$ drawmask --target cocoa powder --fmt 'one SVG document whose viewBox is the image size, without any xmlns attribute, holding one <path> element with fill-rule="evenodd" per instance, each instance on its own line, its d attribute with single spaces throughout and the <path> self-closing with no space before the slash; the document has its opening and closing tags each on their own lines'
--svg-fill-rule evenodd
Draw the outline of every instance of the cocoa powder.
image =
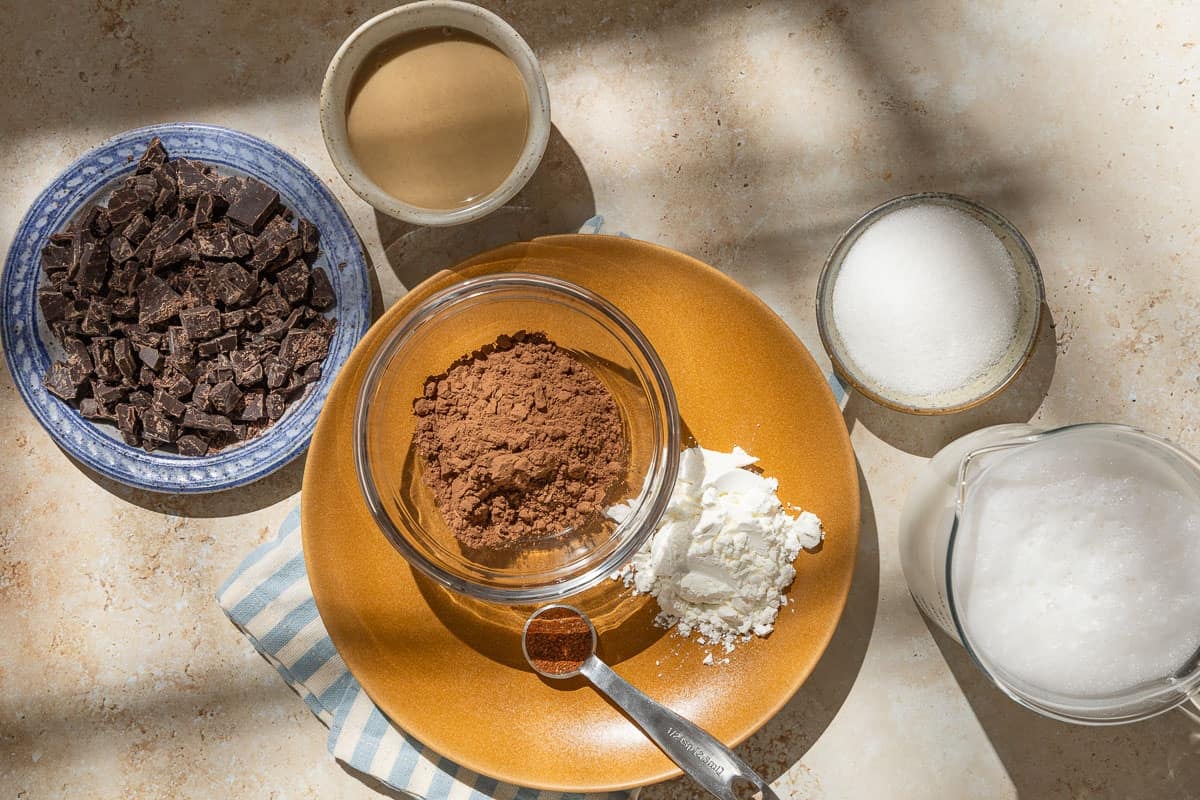
<svg viewBox="0 0 1200 800">
<path fill-rule="evenodd" d="M 627 451 L 623 422 L 611 393 L 593 371 L 540 333 L 506 335 L 453 363 L 446 373 L 426 378 L 423 395 L 414 401 L 416 449 L 425 461 L 424 480 L 436 497 L 441 514 L 458 541 L 466 548 L 503 550 L 582 526 L 602 509 L 609 490 L 625 475 Z"/>
</svg>

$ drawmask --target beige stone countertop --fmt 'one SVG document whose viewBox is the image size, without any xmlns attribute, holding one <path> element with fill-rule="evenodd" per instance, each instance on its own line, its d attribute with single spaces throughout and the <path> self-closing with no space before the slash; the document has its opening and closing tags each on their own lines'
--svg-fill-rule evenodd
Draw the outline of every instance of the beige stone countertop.
<svg viewBox="0 0 1200 800">
<path fill-rule="evenodd" d="M 1046 721 L 1016 706 L 991 687 L 954 642 L 932 633 L 907 594 L 896 546 L 898 512 L 919 467 L 941 444 L 984 423 L 1031 419 L 1046 425 L 1097 419 L 1136 424 L 1200 452 L 1200 227 L 1200 17 L 1189 3 L 917 2 L 832 5 L 823 2 L 489 2 L 522 32 L 542 59 L 551 92 L 555 130 L 545 162 L 528 189 L 488 220 L 452 230 L 415 229 L 378 217 L 340 181 L 323 147 L 315 106 L 323 71 L 339 42 L 356 26 L 391 2 L 94 0 L 90 2 L 7 3 L 0 18 L 0 65 L 5 78 L 0 123 L 0 242 L 6 247 L 34 195 L 76 156 L 123 129 L 161 121 L 210 121 L 264 137 L 308 163 L 340 198 L 365 242 L 386 304 L 433 271 L 496 243 L 573 229 L 597 212 L 611 229 L 670 246 L 709 262 L 762 296 L 823 361 L 812 308 L 818 270 L 838 234 L 861 213 L 896 194 L 931 189 L 958 192 L 997 208 L 1024 232 L 1042 261 L 1053 324 L 1019 386 L 981 410 L 946 419 L 909 419 L 852 396 L 846 411 L 864 482 L 861 559 L 847 610 L 830 650 L 796 697 L 739 751 L 790 798 L 1194 798 L 1200 796 L 1200 730 L 1179 713 L 1127 727 L 1092 729 Z M 158 496 L 98 483 L 72 464 L 39 428 L 4 371 L 0 383 L 0 798 L 369 798 L 377 791 L 338 766 L 325 750 L 325 729 L 224 617 L 212 598 L 218 583 L 296 506 L 304 459 L 250 488 L 218 497 Z M 646 798 L 693 798 L 695 786 L 682 779 L 646 790 Z"/>
</svg>

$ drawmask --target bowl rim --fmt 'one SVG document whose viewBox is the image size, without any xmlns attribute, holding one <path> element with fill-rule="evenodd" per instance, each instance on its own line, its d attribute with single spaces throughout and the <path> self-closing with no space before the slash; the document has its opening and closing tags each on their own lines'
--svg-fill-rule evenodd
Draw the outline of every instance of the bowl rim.
<svg viewBox="0 0 1200 800">
<path fill-rule="evenodd" d="M 673 386 L 658 353 L 631 318 L 597 293 L 569 281 L 530 273 L 504 272 L 464 280 L 435 293 L 410 311 L 379 346 L 368 365 L 355 402 L 353 444 L 355 469 L 362 496 L 381 533 L 408 563 L 439 584 L 458 593 L 486 601 L 514 605 L 561 599 L 589 588 L 625 564 L 646 541 L 667 509 L 677 476 L 681 436 L 679 409 Z M 585 565 L 575 576 L 532 586 L 512 587 L 490 586 L 449 573 L 411 545 L 385 509 L 370 469 L 367 441 L 368 409 L 389 361 L 415 332 L 425 325 L 435 313 L 485 293 L 510 288 L 545 289 L 585 302 L 606 316 L 634 345 L 649 365 L 649 376 L 665 410 L 665 443 L 661 452 L 656 452 L 639 497 L 639 509 L 649 500 L 644 516 L 636 511 L 617 525 L 608 541 L 619 538 L 622 531 L 635 525 L 638 529 L 599 563 Z"/>
<path fill-rule="evenodd" d="M 370 281 L 361 240 L 337 198 L 312 170 L 294 156 L 262 138 L 231 128 L 205 123 L 183 121 L 154 124 L 122 131 L 91 147 L 56 174 L 31 203 L 15 230 L 0 276 L 0 339 L 15 387 L 33 416 L 54 442 L 76 464 L 108 480 L 137 489 L 169 494 L 204 494 L 225 491 L 257 481 L 290 463 L 308 447 L 320 409 L 344 361 L 370 325 Z M 44 391 L 32 363 L 51 356 L 38 329 L 39 310 L 34 296 L 42 278 L 37 256 L 56 219 L 69 220 L 102 189 L 135 166 L 125 155 L 136 157 L 154 135 L 169 142 L 171 138 L 204 139 L 219 153 L 194 157 L 247 174 L 258 175 L 278 186 L 262 168 L 264 157 L 286 165 L 292 179 L 303 182 L 304 191 L 326 206 L 338 224 L 336 232 L 322 228 L 322 239 L 333 235 L 348 248 L 329 264 L 344 260 L 358 285 L 358 294 L 338 294 L 338 308 L 358 308 L 353 315 L 337 314 L 340 328 L 351 332 L 344 351 L 311 389 L 277 422 L 255 438 L 205 457 L 186 457 L 162 452 L 146 453 L 104 433 L 98 426 Z M 238 159 L 236 145 L 250 148 L 251 157 Z M 31 296 L 25 297 L 30 270 L 35 284 Z M 98 184 L 97 173 L 105 174 L 118 170 Z"/>
<path fill-rule="evenodd" d="M 365 21 L 343 41 L 328 65 L 320 91 L 319 118 L 326 149 L 340 176 L 358 196 L 380 212 L 413 224 L 440 227 L 467 223 L 483 217 L 502 206 L 524 187 L 539 165 L 548 144 L 551 126 L 551 111 L 548 87 L 538 59 L 524 38 L 500 16 L 484 8 L 456 0 L 419 0 L 383 12 Z M 485 39 L 514 61 L 522 76 L 528 104 L 529 124 L 525 146 L 506 179 L 489 194 L 464 207 L 451 209 L 432 209 L 406 203 L 386 192 L 360 169 L 349 147 L 345 108 L 354 77 L 367 57 L 382 41 L 370 47 L 361 45 L 362 40 L 375 29 L 389 28 L 384 42 L 420 29 L 439 26 L 458 27 Z"/>
<path fill-rule="evenodd" d="M 937 416 L 954 414 L 975 408 L 998 396 L 1013 383 L 1032 357 L 1044 319 L 1045 293 L 1044 280 L 1036 256 L 1028 242 L 1015 225 L 997 211 L 963 196 L 948 192 L 929 191 L 899 195 L 865 212 L 841 234 L 826 257 L 818 279 L 815 301 L 818 335 L 838 377 L 864 396 L 883 407 L 904 413 L 922 416 Z M 835 267 L 839 267 L 850 245 L 872 224 L 898 208 L 918 205 L 924 203 L 964 208 L 990 219 L 1017 243 L 1034 283 L 1034 318 L 1024 350 L 1007 374 L 987 391 L 964 402 L 948 406 L 918 406 L 904 403 L 882 394 L 866 385 L 850 370 L 833 341 L 829 331 L 829 312 L 825 305 L 826 290 Z"/>
</svg>

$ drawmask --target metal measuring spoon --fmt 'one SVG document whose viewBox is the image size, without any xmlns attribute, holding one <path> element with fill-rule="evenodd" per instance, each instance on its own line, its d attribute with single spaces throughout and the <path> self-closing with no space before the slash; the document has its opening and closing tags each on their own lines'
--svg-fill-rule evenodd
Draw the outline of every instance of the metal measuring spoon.
<svg viewBox="0 0 1200 800">
<path fill-rule="evenodd" d="M 564 679 L 582 675 L 598 690 L 624 711 L 656 744 L 673 761 L 713 795 L 724 800 L 738 800 L 736 789 L 738 783 L 751 785 L 761 793 L 762 800 L 780 800 L 768 784 L 728 748 L 700 727 L 678 715 L 653 700 L 619 676 L 595 654 L 597 638 L 595 627 L 585 613 L 569 605 L 555 604 L 538 609 L 526 622 L 522 634 L 522 648 L 525 659 L 538 674 L 551 679 Z M 528 646 L 530 624 L 549 611 L 560 610 L 553 618 L 568 618 L 573 615 L 582 620 L 590 633 L 591 643 L 589 654 L 577 667 L 560 671 L 549 671 L 539 667 L 537 658 L 531 657 Z"/>
</svg>

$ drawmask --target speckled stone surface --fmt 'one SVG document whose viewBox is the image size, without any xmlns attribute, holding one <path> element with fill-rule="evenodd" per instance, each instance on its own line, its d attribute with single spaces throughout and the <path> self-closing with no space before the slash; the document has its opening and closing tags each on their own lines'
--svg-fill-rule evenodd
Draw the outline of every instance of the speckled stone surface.
<svg viewBox="0 0 1200 800">
<path fill-rule="evenodd" d="M 1200 29 L 1188 4 L 1095 5 L 1090 11 L 1060 3 L 577 3 L 491 3 L 522 32 L 543 59 L 557 126 L 542 170 L 509 206 L 482 222 L 455 230 L 423 230 L 379 218 L 340 182 L 323 149 L 315 102 L 325 64 L 345 34 L 389 3 L 96 2 L 10 3 L 0 19 L 0 63 L 7 80 L 0 122 L 0 241 L 6 246 L 31 198 L 71 159 L 113 133 L 155 121 L 196 120 L 228 125 L 267 138 L 312 166 L 342 200 L 366 243 L 385 305 L 433 271 L 478 250 L 510 240 L 570 230 L 597 211 L 608 226 L 703 258 L 755 290 L 819 353 L 811 302 L 821 262 L 841 230 L 867 209 L 894 195 L 931 188 L 962 193 L 995 207 L 1022 229 L 1042 261 L 1052 318 L 1028 372 L 1011 391 L 981 409 L 949 419 L 908 419 L 852 397 L 846 412 L 865 482 L 862 557 L 846 616 L 824 661 L 787 708 L 741 750 L 788 798 L 1188 798 L 1200 795 L 1200 730 L 1179 713 L 1120 729 L 1083 729 L 1042 720 L 1008 702 L 979 675 L 956 644 L 931 633 L 906 593 L 895 542 L 900 507 L 919 467 L 941 444 L 984 423 L 1031 419 L 1043 425 L 1100 419 L 1141 425 L 1200 452 L 1200 379 L 1196 351 L 1200 321 L 1200 183 Z M 229 497 L 163 497 L 124 490 L 81 472 L 37 428 L 4 372 L 0 390 L 0 797 L 368 798 L 376 792 L 326 755 L 325 730 L 228 623 L 211 597 L 220 581 L 295 505 L 303 463 Z M 696 797 L 694 786 L 682 779 L 644 791 L 647 798 Z"/>
</svg>

